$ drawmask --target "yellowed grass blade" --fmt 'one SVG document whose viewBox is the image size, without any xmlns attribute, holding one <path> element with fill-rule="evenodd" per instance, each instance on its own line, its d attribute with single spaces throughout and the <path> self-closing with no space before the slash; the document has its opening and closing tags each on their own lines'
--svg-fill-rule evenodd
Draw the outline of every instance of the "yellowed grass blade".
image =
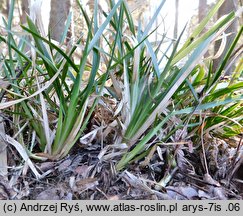
<svg viewBox="0 0 243 216">
<path fill-rule="evenodd" d="M 34 165 L 30 159 L 24 148 L 21 144 L 11 137 L 7 135 L 6 136 L 6 141 L 10 144 L 14 146 L 21 156 L 25 161 L 32 171 L 38 180 L 39 178 L 40 180 L 41 176 L 38 172 Z"/>
<path fill-rule="evenodd" d="M 0 175 L 5 176 L 7 176 L 8 171 L 7 168 L 7 153 L 6 148 L 7 146 L 5 140 L 5 131 L 2 117 L 0 115 Z"/>
</svg>

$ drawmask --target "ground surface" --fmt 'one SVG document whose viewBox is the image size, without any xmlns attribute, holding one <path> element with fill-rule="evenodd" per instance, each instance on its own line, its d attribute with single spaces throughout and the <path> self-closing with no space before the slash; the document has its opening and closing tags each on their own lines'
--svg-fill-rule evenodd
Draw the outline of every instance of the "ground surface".
<svg viewBox="0 0 243 216">
<path fill-rule="evenodd" d="M 115 165 L 119 158 L 110 156 L 111 152 L 106 148 L 101 150 L 100 145 L 96 144 L 90 145 L 85 147 L 77 145 L 67 157 L 59 161 L 50 161 L 40 162 L 34 161 L 38 171 L 42 174 L 42 178 L 38 180 L 34 177 L 33 173 L 25 166 L 16 166 L 22 160 L 14 150 L 10 148 L 8 150 L 10 166 L 8 179 L 1 177 L 0 182 L 0 199 L 52 199 L 56 200 L 89 199 L 100 200 L 104 199 L 113 200 L 144 199 L 154 200 L 169 199 L 243 199 L 243 167 L 241 163 L 242 159 L 239 155 L 239 144 L 234 147 L 225 141 L 215 138 L 213 138 L 204 144 L 207 158 L 208 174 L 206 174 L 200 147 L 196 148 L 190 153 L 181 147 L 173 147 L 172 149 L 167 147 L 158 147 L 147 160 L 136 161 L 124 170 L 116 173 Z M 175 159 L 176 163 L 173 165 L 168 159 L 168 151 L 176 153 Z M 238 145 L 238 153 L 236 153 Z"/>
</svg>

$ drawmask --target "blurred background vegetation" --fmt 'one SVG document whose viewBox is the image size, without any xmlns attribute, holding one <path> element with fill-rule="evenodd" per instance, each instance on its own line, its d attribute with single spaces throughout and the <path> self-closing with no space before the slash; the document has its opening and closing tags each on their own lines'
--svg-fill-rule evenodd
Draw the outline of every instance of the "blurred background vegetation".
<svg viewBox="0 0 243 216">
<path fill-rule="evenodd" d="M 48 175 L 37 169 L 34 161 L 56 161 L 77 153 L 84 158 L 95 149 L 96 158 L 82 161 L 93 167 L 105 161 L 111 163 L 118 173 L 127 168 L 133 170 L 135 163 L 140 169 L 148 168 L 156 184 L 155 190 L 159 190 L 171 181 L 174 173 L 180 170 L 180 174 L 188 172 L 203 176 L 208 183 L 217 185 L 220 178 L 226 178 L 229 182 L 243 162 L 241 150 L 243 115 L 242 72 L 243 67 L 242 10 L 242 1 L 232 0 L 207 1 L 183 0 L 168 1 L 96 0 L 91 1 L 53 0 L 14 0 L 10 1 L 4 0 L 0 6 L 1 17 L 0 41 L 1 57 L 0 66 L 1 86 L 0 99 L 2 140 L 0 147 L 5 150 L 0 152 L 0 165 L 2 174 L 8 173 L 8 164 L 17 164 L 11 157 L 7 157 L 6 142 L 12 146 L 11 151 L 20 153 L 21 172 L 25 174 L 28 166 L 37 179 Z M 235 149 L 232 155 L 230 148 Z"/>
<path fill-rule="evenodd" d="M 168 37 L 176 39 L 178 36 L 178 32 L 181 32 L 185 24 L 188 22 L 187 27 L 187 33 L 183 35 L 185 41 L 197 24 L 201 22 L 208 12 L 216 2 L 216 0 L 174 0 L 172 1 L 167 1 L 164 6 L 153 25 L 154 28 L 159 25 L 161 26 L 156 29 L 151 38 L 155 41 L 166 31 Z M 71 13 L 69 30 L 64 43 L 73 42 L 83 34 L 87 34 L 87 27 L 84 18 L 80 13 L 76 0 L 64 0 L 60 1 L 56 0 L 43 0 L 38 2 L 41 6 L 41 12 L 46 35 L 50 32 L 50 37 L 56 41 L 60 42 L 64 27 L 69 14 Z M 139 21 L 144 26 L 158 7 L 159 1 L 147 0 L 127 0 L 128 6 L 134 19 L 135 25 L 138 25 Z M 13 25 L 17 28 L 21 24 L 26 24 L 26 15 L 30 13 L 30 8 L 36 0 L 18 0 L 15 5 Z M 232 42 L 238 30 L 242 24 L 243 20 L 242 16 L 240 16 L 226 29 L 227 39 L 223 54 L 214 60 L 214 67 L 216 68 L 221 60 L 227 49 Z M 210 21 L 211 23 L 204 30 L 209 29 L 214 22 L 226 14 L 232 11 L 236 11 L 243 5 L 242 0 L 227 0 L 219 9 L 216 16 Z M 7 18 L 9 12 L 10 4 L 10 0 L 1 0 L 2 4 L 0 6 L 0 15 Z M 99 0 L 99 20 L 100 24 L 104 18 L 102 15 L 103 11 L 107 12 L 109 3 L 107 0 Z M 86 6 L 87 13 L 91 18 L 94 8 L 94 0 L 83 0 L 79 2 Z M 206 55 L 215 55 L 218 51 L 221 43 L 219 39 Z M 227 74 L 229 74 L 232 68 L 228 68 Z"/>
</svg>

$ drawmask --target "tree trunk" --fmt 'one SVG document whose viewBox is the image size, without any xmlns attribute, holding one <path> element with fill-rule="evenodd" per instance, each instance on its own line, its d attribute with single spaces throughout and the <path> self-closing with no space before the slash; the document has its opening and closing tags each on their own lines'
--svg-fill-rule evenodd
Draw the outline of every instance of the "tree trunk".
<svg viewBox="0 0 243 216">
<path fill-rule="evenodd" d="M 9 10 L 9 6 L 10 2 L 7 0 L 2 0 L 0 5 L 0 9 L 1 13 L 5 16 L 6 19 L 8 16 Z"/>
<path fill-rule="evenodd" d="M 198 11 L 198 23 L 200 23 L 207 15 L 208 9 L 207 0 L 199 0 Z M 206 31 L 207 33 L 208 28 L 207 30 L 206 26 L 200 34 L 201 35 L 205 33 Z M 209 52 L 207 51 L 204 56 L 204 57 L 208 57 L 209 56 Z"/>
<path fill-rule="evenodd" d="M 199 4 L 198 11 L 199 9 L 198 13 L 198 17 L 199 23 L 203 20 L 206 15 L 207 11 L 207 0 L 199 0 Z"/>
<path fill-rule="evenodd" d="M 21 11 L 20 20 L 21 24 L 23 24 L 27 22 L 26 15 L 27 14 L 29 14 L 29 4 L 28 0 L 21 0 Z"/>
<path fill-rule="evenodd" d="M 227 36 L 227 40 L 225 48 L 220 57 L 214 60 L 213 69 L 215 71 L 216 71 L 220 64 L 227 51 L 228 50 L 230 45 L 233 41 L 237 33 L 237 20 L 235 20 L 228 28 L 225 32 L 226 34 L 230 34 Z M 229 13 L 232 11 L 236 11 L 237 9 L 237 0 L 226 0 L 220 8 L 218 12 L 218 19 L 224 15 Z M 216 42 L 214 48 L 214 53 L 216 54 L 220 47 L 221 41 L 221 40 L 217 41 Z M 231 68 L 230 66 L 226 72 L 225 70 L 225 74 L 228 75 L 232 74 L 232 72 L 234 69 L 234 67 L 232 65 Z M 227 64 L 226 67 L 227 69 Z"/>
<path fill-rule="evenodd" d="M 175 18 L 174 33 L 174 39 L 177 39 L 178 33 L 178 23 L 179 9 L 179 0 L 175 0 Z"/>
<path fill-rule="evenodd" d="M 50 20 L 49 24 L 50 34 L 51 38 L 59 42 L 60 42 L 62 37 L 63 31 L 65 27 L 65 23 L 67 19 L 68 15 L 70 11 L 71 5 L 71 1 L 69 0 L 51 0 L 51 5 Z M 69 36 L 70 38 L 71 34 L 69 31 Z"/>
</svg>

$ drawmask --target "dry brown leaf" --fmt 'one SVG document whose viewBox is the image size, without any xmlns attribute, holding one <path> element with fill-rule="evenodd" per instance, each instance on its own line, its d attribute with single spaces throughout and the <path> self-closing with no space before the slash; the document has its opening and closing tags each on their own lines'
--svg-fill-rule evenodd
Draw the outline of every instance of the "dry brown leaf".
<svg viewBox="0 0 243 216">
<path fill-rule="evenodd" d="M 44 172 L 45 172 L 51 169 L 55 166 L 56 163 L 54 162 L 44 162 L 40 164 L 39 169 Z"/>
<path fill-rule="evenodd" d="M 89 189 L 91 189 L 95 187 L 99 184 L 97 178 L 85 178 L 87 179 L 82 179 L 77 181 L 76 183 L 77 191 L 81 192 L 82 191 Z"/>
<path fill-rule="evenodd" d="M 220 186 L 220 183 L 212 178 L 209 174 L 204 174 L 204 180 L 208 183 L 215 186 Z"/>
<path fill-rule="evenodd" d="M 58 167 L 58 170 L 59 172 L 66 171 L 70 166 L 72 162 L 72 160 L 70 159 L 66 159 L 68 160 L 64 160 Z"/>
</svg>

